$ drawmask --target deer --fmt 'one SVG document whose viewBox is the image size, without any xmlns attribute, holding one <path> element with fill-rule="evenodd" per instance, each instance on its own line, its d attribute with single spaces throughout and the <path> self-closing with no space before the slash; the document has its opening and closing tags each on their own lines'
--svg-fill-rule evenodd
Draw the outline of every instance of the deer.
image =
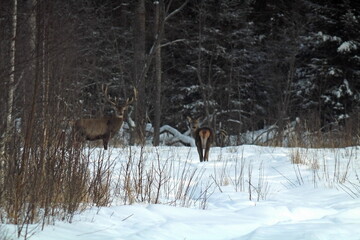
<svg viewBox="0 0 360 240">
<path fill-rule="evenodd" d="M 199 119 L 194 119 L 188 116 L 187 119 L 191 130 L 191 134 L 195 141 L 200 160 L 200 162 L 207 161 L 208 161 L 210 147 L 213 143 L 214 139 L 214 133 L 212 129 L 212 128 L 204 126 L 205 127 L 200 127 L 200 124 Z"/>
<path fill-rule="evenodd" d="M 115 101 L 111 100 L 107 92 L 108 90 L 108 86 L 102 86 L 102 90 L 103 90 L 106 101 L 110 103 L 115 112 L 114 116 L 106 116 L 98 118 L 82 118 L 75 121 L 74 126 L 74 136 L 76 142 L 81 142 L 85 140 L 92 141 L 98 140 L 102 139 L 104 149 L 107 150 L 109 140 L 119 131 L 123 124 L 124 120 L 124 113 L 127 109 L 137 98 L 137 92 L 134 87 L 134 96 L 126 100 L 124 104 L 120 104 Z"/>
</svg>

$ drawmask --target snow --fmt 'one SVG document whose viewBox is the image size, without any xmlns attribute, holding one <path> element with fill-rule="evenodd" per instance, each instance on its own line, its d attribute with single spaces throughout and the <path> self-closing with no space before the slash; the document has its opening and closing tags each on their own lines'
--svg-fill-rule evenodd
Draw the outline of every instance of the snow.
<svg viewBox="0 0 360 240">
<path fill-rule="evenodd" d="M 358 46 L 357 42 L 351 41 L 346 41 L 344 42 L 338 47 L 337 52 L 342 53 L 347 53 L 352 51 L 353 50 L 357 50 L 357 44 Z"/>
<path fill-rule="evenodd" d="M 332 36 L 327 34 L 324 34 L 324 33 L 320 31 L 320 33 L 319 31 L 316 35 L 321 38 L 323 38 L 321 39 L 325 42 L 327 41 L 331 41 L 340 42 L 341 40 L 341 38 L 336 36 Z"/>
<path fill-rule="evenodd" d="M 198 170 L 186 206 L 171 201 L 171 194 L 161 196 L 161 204 L 138 203 L 131 205 L 122 205 L 120 200 L 109 207 L 93 208 L 75 216 L 71 223 L 58 221 L 53 225 L 48 226 L 42 231 L 36 230 L 31 240 L 123 240 L 170 240 L 193 240 L 197 239 L 216 240 L 266 240 L 270 239 L 283 240 L 320 240 L 331 239 L 360 240 L 360 191 L 352 186 L 359 186 L 358 172 L 360 167 L 358 146 L 340 149 L 307 149 L 266 147 L 246 145 L 221 148 L 215 147 L 210 150 L 209 162 L 200 163 L 195 147 L 146 147 L 142 150 L 138 147 L 113 148 L 104 154 L 110 154 L 110 159 L 116 160 L 119 168 L 129 155 L 146 154 L 147 166 L 159 159 L 164 165 L 170 161 L 174 163 L 170 169 L 172 182 L 178 182 L 181 174 L 176 174 L 185 168 L 190 171 Z M 302 159 L 301 164 L 292 164 L 291 160 L 296 153 Z M 4 225 L 10 234 L 16 228 L 11 225 Z M 93 154 L 101 154 L 104 150 L 96 149 Z"/>
</svg>

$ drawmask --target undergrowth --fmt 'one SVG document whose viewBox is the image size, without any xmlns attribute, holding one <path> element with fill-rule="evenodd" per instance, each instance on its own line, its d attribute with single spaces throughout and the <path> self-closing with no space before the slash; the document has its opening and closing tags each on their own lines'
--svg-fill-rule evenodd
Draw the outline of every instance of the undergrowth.
<svg viewBox="0 0 360 240">
<path fill-rule="evenodd" d="M 20 141 L 12 141 L 11 146 L 11 150 L 1 156 L 0 187 L 0 222 L 8 224 L 13 224 L 17 226 L 17 238 L 21 237 L 27 239 L 31 236 L 35 228 L 43 229 L 45 225 L 53 223 L 57 220 L 62 220 L 71 222 L 74 215 L 84 210 L 90 206 L 107 206 L 111 203 L 110 191 L 110 187 L 112 167 L 112 163 L 108 161 L 104 161 L 104 156 L 100 155 L 94 158 L 93 150 L 85 150 L 81 148 L 75 148 L 68 144 L 62 134 L 58 135 L 54 135 L 53 138 L 43 142 L 43 146 L 29 144 L 29 145 L 24 144 Z"/>
<path fill-rule="evenodd" d="M 6 154 L 1 155 L 0 188 L 0 223 L 17 225 L 17 237 L 30 238 L 35 228 L 39 229 L 58 220 L 71 222 L 75 214 L 79 213 L 92 206 L 100 207 L 115 204 L 132 204 L 136 203 L 159 204 L 206 209 L 210 198 L 216 191 L 222 193 L 229 185 L 237 192 L 245 193 L 250 201 L 266 200 L 272 190 L 264 169 L 265 161 L 255 164 L 244 156 L 239 147 L 232 147 L 221 149 L 220 154 L 215 161 L 194 166 L 190 147 L 187 154 L 180 156 L 175 148 L 168 148 L 164 153 L 160 147 L 127 147 L 117 148 L 116 152 L 102 150 L 91 148 L 75 147 L 60 133 L 42 142 L 27 145 L 14 136 Z M 311 171 L 311 180 L 315 188 L 324 183 L 328 187 L 340 189 L 353 198 L 360 198 L 360 180 L 358 172 L 358 152 L 356 148 L 341 149 L 337 148 L 314 150 L 304 145 L 299 139 L 304 139 L 297 135 L 288 144 L 297 146 L 289 149 L 289 158 L 295 172 L 295 179 L 288 178 L 286 174 L 279 172 L 291 188 L 303 185 L 308 179 L 304 177 L 304 171 Z M 210 164 L 214 164 L 213 172 L 209 173 L 206 167 Z M 9 240 L 9 236 L 2 234 L 0 240 Z M 318 148 L 327 144 L 329 140 L 325 143 L 317 143 Z M 306 143 L 311 145 L 317 141 L 312 140 Z"/>
</svg>

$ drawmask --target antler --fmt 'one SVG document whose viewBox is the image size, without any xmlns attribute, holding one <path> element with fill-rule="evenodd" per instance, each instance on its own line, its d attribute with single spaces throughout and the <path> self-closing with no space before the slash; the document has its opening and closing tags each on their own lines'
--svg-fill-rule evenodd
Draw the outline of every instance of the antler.
<svg viewBox="0 0 360 240">
<path fill-rule="evenodd" d="M 115 101 L 115 102 L 111 100 L 109 95 L 108 94 L 108 85 L 103 84 L 102 86 L 102 90 L 106 100 L 110 103 L 115 106 L 117 106 L 116 102 L 116 98 Z M 124 105 L 125 106 L 127 106 L 131 104 L 138 99 L 137 98 L 138 93 L 136 89 L 137 88 L 133 88 L 133 90 L 134 96 L 130 98 L 127 99 Z"/>
<path fill-rule="evenodd" d="M 135 101 L 137 100 L 137 92 L 136 88 L 133 89 L 134 93 L 134 96 L 132 97 L 127 99 L 125 105 L 126 106 L 131 104 Z"/>
<path fill-rule="evenodd" d="M 102 86 L 102 90 L 104 94 L 106 100 L 111 104 L 115 106 L 118 105 L 113 101 L 111 100 L 108 94 L 108 86 L 107 84 L 104 88 L 104 83 Z"/>
</svg>

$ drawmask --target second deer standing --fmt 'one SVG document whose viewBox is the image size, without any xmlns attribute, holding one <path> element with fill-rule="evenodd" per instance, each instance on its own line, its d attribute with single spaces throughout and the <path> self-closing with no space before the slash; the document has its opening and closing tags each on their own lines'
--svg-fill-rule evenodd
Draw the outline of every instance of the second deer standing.
<svg viewBox="0 0 360 240">
<path fill-rule="evenodd" d="M 200 127 L 199 119 L 194 119 L 190 117 L 187 117 L 191 130 L 192 136 L 195 140 L 195 142 L 199 156 L 200 160 L 200 162 L 207 161 L 208 161 L 210 147 L 212 144 L 214 140 L 214 135 L 213 130 L 209 127 Z"/>
</svg>

